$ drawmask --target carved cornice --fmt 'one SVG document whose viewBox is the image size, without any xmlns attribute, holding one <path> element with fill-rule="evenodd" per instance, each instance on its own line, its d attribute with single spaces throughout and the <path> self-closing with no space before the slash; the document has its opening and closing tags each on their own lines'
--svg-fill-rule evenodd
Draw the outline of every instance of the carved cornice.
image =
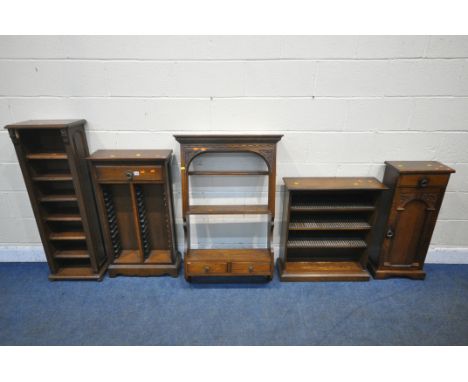
<svg viewBox="0 0 468 382">
<path fill-rule="evenodd" d="M 184 155 L 185 163 L 187 167 L 193 159 L 195 157 L 201 154 L 211 152 L 215 153 L 224 152 L 248 152 L 256 154 L 262 157 L 267 163 L 270 168 L 272 168 L 275 161 L 276 151 L 276 144 L 272 143 L 210 143 L 208 144 L 203 144 L 199 145 L 195 144 L 183 144 L 182 148 Z"/>
</svg>

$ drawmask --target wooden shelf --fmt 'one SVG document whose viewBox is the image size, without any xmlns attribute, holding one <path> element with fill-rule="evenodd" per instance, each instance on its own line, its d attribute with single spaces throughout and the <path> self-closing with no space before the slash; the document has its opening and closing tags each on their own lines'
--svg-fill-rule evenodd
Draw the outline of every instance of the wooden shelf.
<svg viewBox="0 0 468 382">
<path fill-rule="evenodd" d="M 26 155 L 26 158 L 32 160 L 64 160 L 68 159 L 68 157 L 66 153 L 56 152 L 44 152 L 40 153 L 30 153 Z"/>
<path fill-rule="evenodd" d="M 307 203 L 296 203 L 290 207 L 291 211 L 300 212 L 328 212 L 350 212 L 371 211 L 375 211 L 375 206 L 366 204 L 356 203 L 335 203 L 327 202 L 329 203 L 321 202 L 311 202 Z"/>
<path fill-rule="evenodd" d="M 361 239 L 339 239 L 341 238 L 331 239 L 319 238 L 317 239 L 292 239 L 288 240 L 287 245 L 288 248 L 311 248 L 309 249 L 316 248 L 366 248 L 367 246 L 366 242 Z"/>
<path fill-rule="evenodd" d="M 370 225 L 367 221 L 363 221 L 355 219 L 344 220 L 322 219 L 315 219 L 311 218 L 309 219 L 304 219 L 294 220 L 289 223 L 289 230 L 296 231 L 329 231 L 327 230 L 336 231 L 364 231 L 372 229 Z"/>
<path fill-rule="evenodd" d="M 225 214 L 269 214 L 270 212 L 267 205 L 191 205 L 188 210 L 188 214 L 193 215 L 214 214 L 218 214 L 220 215 Z"/>
<path fill-rule="evenodd" d="M 45 174 L 37 175 L 32 177 L 32 180 L 37 181 L 49 181 L 53 182 L 58 181 L 72 181 L 73 178 L 72 178 L 71 174 L 67 173 L 61 174 L 49 173 L 51 174 Z"/>
<path fill-rule="evenodd" d="M 192 249 L 187 252 L 187 259 L 194 261 L 223 261 L 227 262 L 234 261 L 244 261 L 269 262 L 271 257 L 271 252 L 267 249 L 250 248 L 248 249 Z"/>
<path fill-rule="evenodd" d="M 37 198 L 41 202 L 72 202 L 77 201 L 77 197 L 76 195 L 66 194 L 58 194 L 54 195 L 43 195 Z"/>
<path fill-rule="evenodd" d="M 70 222 L 77 221 L 82 221 L 81 215 L 77 214 L 49 214 L 44 217 L 45 222 L 46 221 L 66 221 Z"/>
<path fill-rule="evenodd" d="M 56 251 L 54 254 L 55 259 L 67 260 L 88 259 L 90 258 L 89 253 L 88 251 L 84 250 L 64 250 L 60 251 Z"/>
<path fill-rule="evenodd" d="M 84 232 L 75 231 L 71 231 L 69 232 L 54 232 L 50 233 L 49 238 L 51 240 L 59 241 L 78 240 L 86 240 L 86 236 Z"/>
<path fill-rule="evenodd" d="M 59 268 L 57 272 L 49 275 L 49 280 L 101 280 L 105 272 L 105 267 L 101 268 L 98 274 L 89 266 L 71 266 L 69 267 L 65 267 Z"/>
<path fill-rule="evenodd" d="M 209 176 L 264 176 L 269 175 L 269 171 L 188 171 L 188 175 Z"/>
<path fill-rule="evenodd" d="M 280 260 L 278 263 L 280 276 L 281 281 L 368 281 L 370 278 L 369 274 L 358 261 L 328 261 L 306 262 L 288 262 L 285 267 Z"/>
</svg>

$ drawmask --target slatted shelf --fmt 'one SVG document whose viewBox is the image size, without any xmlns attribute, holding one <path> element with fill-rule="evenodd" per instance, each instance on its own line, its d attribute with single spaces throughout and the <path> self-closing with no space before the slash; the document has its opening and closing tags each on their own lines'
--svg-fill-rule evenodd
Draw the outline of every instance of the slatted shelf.
<svg viewBox="0 0 468 382">
<path fill-rule="evenodd" d="M 340 220 L 326 219 L 318 219 L 311 218 L 307 219 L 300 219 L 289 222 L 289 230 L 319 230 L 317 231 L 326 230 L 344 230 L 342 231 L 351 230 L 370 230 L 371 228 L 370 224 L 366 221 L 361 220 L 357 219 L 344 219 Z"/>
<path fill-rule="evenodd" d="M 288 240 L 287 245 L 288 248 L 366 248 L 367 246 L 366 242 L 361 239 L 328 239 L 322 238 L 312 239 L 309 238 L 305 239 L 292 239 Z"/>
<path fill-rule="evenodd" d="M 320 211 L 346 212 L 371 211 L 375 210 L 375 206 L 363 203 L 351 202 L 313 202 L 301 203 L 297 202 L 290 206 L 291 211 L 305 211 L 322 212 Z"/>
</svg>

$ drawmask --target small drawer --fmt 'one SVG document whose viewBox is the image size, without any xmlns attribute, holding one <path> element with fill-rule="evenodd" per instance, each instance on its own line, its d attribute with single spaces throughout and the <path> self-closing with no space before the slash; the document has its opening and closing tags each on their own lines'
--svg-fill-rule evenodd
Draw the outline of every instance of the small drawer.
<svg viewBox="0 0 468 382">
<path fill-rule="evenodd" d="M 188 268 L 188 273 L 192 275 L 200 275 L 221 274 L 227 272 L 227 263 L 211 262 L 194 262 L 187 264 Z"/>
<path fill-rule="evenodd" d="M 98 181 L 161 181 L 163 177 L 162 176 L 163 171 L 161 166 L 96 166 L 96 174 Z"/>
<path fill-rule="evenodd" d="M 445 174 L 441 175 L 433 175 L 417 174 L 415 175 L 400 175 L 398 186 L 401 187 L 416 187 L 420 188 L 433 187 L 437 187 L 446 186 L 450 176 Z"/>
<path fill-rule="evenodd" d="M 257 275 L 269 275 L 271 272 L 271 263 L 243 262 L 233 262 L 231 266 L 231 273 L 236 274 L 240 274 L 244 275 L 248 274 Z"/>
</svg>

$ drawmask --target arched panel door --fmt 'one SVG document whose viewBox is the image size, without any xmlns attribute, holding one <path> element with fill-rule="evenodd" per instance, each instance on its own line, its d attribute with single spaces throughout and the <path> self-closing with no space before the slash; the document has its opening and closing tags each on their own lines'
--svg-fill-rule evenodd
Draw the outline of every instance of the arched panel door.
<svg viewBox="0 0 468 382">
<path fill-rule="evenodd" d="M 427 232 L 431 232 L 435 221 L 436 210 L 435 205 L 438 197 L 437 193 L 422 191 L 415 189 L 399 189 L 391 214 L 390 223 L 386 233 L 387 249 L 384 265 L 392 267 L 419 267 L 423 264 L 426 251 L 429 244 L 430 238 L 428 238 Z"/>
</svg>

